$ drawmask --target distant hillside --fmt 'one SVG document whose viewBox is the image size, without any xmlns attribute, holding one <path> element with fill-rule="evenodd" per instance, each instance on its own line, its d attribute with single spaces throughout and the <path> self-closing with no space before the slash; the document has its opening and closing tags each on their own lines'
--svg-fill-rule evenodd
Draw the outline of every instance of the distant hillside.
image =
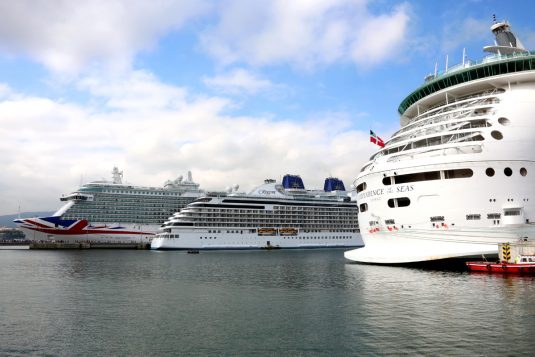
<svg viewBox="0 0 535 357">
<path fill-rule="evenodd" d="M 14 227 L 16 226 L 13 222 L 13 220 L 19 217 L 19 214 L 12 214 L 10 215 L 6 215 L 0 216 L 0 226 L 10 227 Z M 22 212 L 24 213 L 20 213 L 20 217 L 23 218 L 42 216 L 49 216 L 53 214 L 55 212 Z"/>
</svg>

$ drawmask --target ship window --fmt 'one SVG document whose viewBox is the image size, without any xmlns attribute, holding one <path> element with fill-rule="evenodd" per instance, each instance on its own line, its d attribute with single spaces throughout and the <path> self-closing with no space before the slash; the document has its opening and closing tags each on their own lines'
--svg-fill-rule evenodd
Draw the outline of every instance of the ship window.
<svg viewBox="0 0 535 357">
<path fill-rule="evenodd" d="M 361 204 L 360 205 L 360 212 L 366 212 L 368 210 L 368 206 L 367 203 L 363 203 Z"/>
<path fill-rule="evenodd" d="M 430 216 L 430 221 L 433 222 L 443 222 L 444 220 L 444 216 L 432 216 L 431 218 Z"/>
<path fill-rule="evenodd" d="M 500 219 L 501 215 L 500 213 L 491 213 L 487 214 L 487 219 Z"/>
<path fill-rule="evenodd" d="M 367 187 L 367 186 L 366 182 L 363 182 L 357 186 L 356 189 L 357 193 L 364 191 Z"/>
<path fill-rule="evenodd" d="M 520 172 L 521 176 L 526 176 L 527 174 L 527 169 L 523 167 L 520 169 Z"/>
<path fill-rule="evenodd" d="M 507 167 L 504 170 L 504 174 L 509 177 L 510 176 L 512 175 L 512 171 L 511 168 Z"/>
<path fill-rule="evenodd" d="M 509 209 L 504 211 L 504 216 L 520 216 L 521 214 L 520 209 L 515 209 L 513 210 Z"/>
<path fill-rule="evenodd" d="M 384 185 L 391 185 L 391 177 L 384 177 L 382 181 Z"/>
<path fill-rule="evenodd" d="M 386 221 L 385 219 L 385 224 L 389 225 L 390 224 L 395 224 L 395 220 L 393 219 L 387 219 Z"/>
<path fill-rule="evenodd" d="M 485 172 L 487 176 L 491 177 L 494 176 L 495 172 L 496 171 L 492 168 L 487 168 Z"/>
<path fill-rule="evenodd" d="M 481 219 L 481 215 L 479 214 L 469 214 L 467 215 L 466 216 L 466 220 L 479 220 Z"/>
<path fill-rule="evenodd" d="M 498 121 L 501 125 L 506 126 L 508 126 L 510 124 L 510 120 L 506 118 L 502 117 L 498 119 Z"/>
<path fill-rule="evenodd" d="M 398 198 L 390 199 L 387 201 L 389 207 L 391 208 L 398 207 L 405 207 L 410 205 L 410 199 L 407 197 L 402 197 Z"/>
<path fill-rule="evenodd" d="M 492 137 L 497 140 L 502 140 L 503 138 L 503 136 L 501 132 L 497 131 L 492 131 L 491 134 Z"/>
<path fill-rule="evenodd" d="M 192 202 L 208 202 L 212 200 L 212 198 L 208 197 L 204 197 L 197 199 L 194 201 Z"/>
<path fill-rule="evenodd" d="M 447 179 L 461 178 L 465 178 L 472 177 L 474 172 L 470 169 L 457 169 L 455 170 L 445 170 L 444 173 L 444 177 Z"/>
<path fill-rule="evenodd" d="M 407 197 L 400 197 L 402 198 L 398 198 L 397 201 L 398 207 L 405 207 L 410 205 L 410 199 Z"/>
<path fill-rule="evenodd" d="M 440 171 L 430 171 L 428 172 L 422 172 L 402 175 L 396 176 L 394 178 L 395 184 L 400 184 L 421 181 L 436 180 L 440 179 Z M 384 183 L 384 178 L 383 181 Z"/>
</svg>

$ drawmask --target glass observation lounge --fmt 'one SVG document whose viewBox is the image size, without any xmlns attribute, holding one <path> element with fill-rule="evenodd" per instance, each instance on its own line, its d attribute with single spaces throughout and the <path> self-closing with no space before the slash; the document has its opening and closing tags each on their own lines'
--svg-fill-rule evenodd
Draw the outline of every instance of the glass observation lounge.
<svg viewBox="0 0 535 357">
<path fill-rule="evenodd" d="M 409 107 L 418 101 L 432 94 L 447 88 L 474 80 L 482 79 L 495 76 L 525 71 L 535 70 L 535 52 L 516 53 L 507 55 L 494 55 L 486 57 L 479 62 L 468 61 L 464 63 L 450 68 L 446 71 L 435 76 L 431 75 L 424 84 L 406 97 L 401 103 L 398 108 L 399 115 L 403 115 Z"/>
</svg>

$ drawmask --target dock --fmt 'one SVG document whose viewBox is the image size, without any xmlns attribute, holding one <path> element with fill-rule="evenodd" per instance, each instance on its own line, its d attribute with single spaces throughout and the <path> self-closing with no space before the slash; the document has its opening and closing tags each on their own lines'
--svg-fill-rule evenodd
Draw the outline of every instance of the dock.
<svg viewBox="0 0 535 357">
<path fill-rule="evenodd" d="M 531 241 L 518 241 L 520 242 L 503 243 L 499 244 L 499 261 L 512 263 L 515 262 L 516 258 L 522 256 L 535 256 L 535 242 Z"/>
</svg>

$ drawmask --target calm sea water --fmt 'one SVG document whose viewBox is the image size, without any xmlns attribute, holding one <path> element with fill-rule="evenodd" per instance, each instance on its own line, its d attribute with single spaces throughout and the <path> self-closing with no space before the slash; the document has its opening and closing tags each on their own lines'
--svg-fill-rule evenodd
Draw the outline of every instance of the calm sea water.
<svg viewBox="0 0 535 357">
<path fill-rule="evenodd" d="M 506 356 L 535 355 L 535 278 L 348 264 L 341 250 L 288 251 L 209 252 L 193 255 L 182 252 L 125 251 L 0 251 L 0 356 L 103 356 L 240 355 L 347 355 L 493 355 Z"/>
</svg>

